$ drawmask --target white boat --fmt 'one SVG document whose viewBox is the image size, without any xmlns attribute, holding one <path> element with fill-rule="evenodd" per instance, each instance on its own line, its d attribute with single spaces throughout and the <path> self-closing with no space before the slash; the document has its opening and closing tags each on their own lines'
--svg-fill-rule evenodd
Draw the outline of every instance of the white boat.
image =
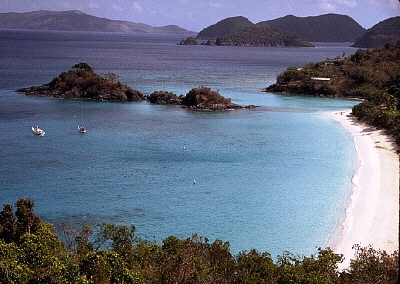
<svg viewBox="0 0 400 284">
<path fill-rule="evenodd" d="M 84 126 L 83 125 L 79 125 L 78 128 L 78 132 L 82 133 L 86 133 L 86 130 Z"/>
<path fill-rule="evenodd" d="M 78 127 L 78 132 L 82 133 L 86 133 L 86 129 L 85 128 L 81 123 Z M 80 120 L 82 123 L 82 107 L 81 105 L 80 116 Z"/>
<path fill-rule="evenodd" d="M 38 127 L 40 126 L 32 126 L 32 130 L 34 133 L 35 134 L 40 136 L 44 136 L 45 135 L 45 131 L 42 129 Z"/>
</svg>

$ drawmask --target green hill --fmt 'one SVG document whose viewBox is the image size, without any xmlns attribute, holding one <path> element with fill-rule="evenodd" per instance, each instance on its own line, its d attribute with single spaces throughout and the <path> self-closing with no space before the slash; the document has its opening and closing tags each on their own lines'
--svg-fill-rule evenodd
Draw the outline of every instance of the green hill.
<svg viewBox="0 0 400 284">
<path fill-rule="evenodd" d="M 354 20 L 348 16 L 336 14 L 325 14 L 325 15 L 305 17 L 298 17 L 291 15 L 276 19 L 257 23 L 256 25 L 260 27 L 274 27 L 286 30 L 293 33 L 297 34 L 307 40 L 313 42 L 353 42 L 366 31 Z"/>
<path fill-rule="evenodd" d="M 246 18 L 241 16 L 236 17 L 231 17 L 220 21 L 215 24 L 208 27 L 199 32 L 196 38 L 199 39 L 206 39 L 204 40 L 212 39 L 216 39 L 219 37 L 239 32 L 248 27 L 251 27 L 255 25 Z"/>
<path fill-rule="evenodd" d="M 354 47 L 366 48 L 370 48 L 382 46 L 391 41 L 394 41 L 400 39 L 400 16 L 398 16 L 382 21 L 366 31 L 365 33 L 356 40 L 353 46 Z"/>
<path fill-rule="evenodd" d="M 37 11 L 22 13 L 0 13 L 0 29 L 22 29 L 55 30 L 80 31 L 111 32 L 127 32 L 150 33 L 161 33 L 184 34 L 195 34 L 195 33 L 181 28 L 177 26 L 172 25 L 160 27 L 154 27 L 141 23 L 137 23 L 126 21 L 120 21 L 92 16 L 76 10 L 66 11 L 54 11 L 40 10 L 42 11 Z"/>
<path fill-rule="evenodd" d="M 240 32 L 249 27 L 268 28 L 278 28 L 296 34 L 308 41 L 313 42 L 353 42 L 366 31 L 361 26 L 349 16 L 334 14 L 328 14 L 319 16 L 302 18 L 289 15 L 275 20 L 264 21 L 254 24 L 246 18 L 241 16 L 228 18 L 220 21 L 204 29 L 197 35 L 197 39 L 209 40 L 210 39 L 216 39 L 231 34 Z"/>
</svg>

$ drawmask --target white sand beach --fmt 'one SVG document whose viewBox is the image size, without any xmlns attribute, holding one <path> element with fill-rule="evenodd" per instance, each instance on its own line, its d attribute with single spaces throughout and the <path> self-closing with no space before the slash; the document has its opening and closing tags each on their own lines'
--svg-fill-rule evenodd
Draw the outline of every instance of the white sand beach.
<svg viewBox="0 0 400 284">
<path fill-rule="evenodd" d="M 377 130 L 359 122 L 348 112 L 337 112 L 329 114 L 330 118 L 338 122 L 352 134 L 358 156 L 357 167 L 353 180 L 353 188 L 343 221 L 327 245 L 336 253 L 343 254 L 345 258 L 344 262 L 340 265 L 341 269 L 347 268 L 354 257 L 353 245 L 358 244 L 362 247 L 372 246 L 376 250 L 384 250 L 388 253 L 392 253 L 399 248 L 399 157 L 396 152 L 397 147 L 394 141 L 381 130 Z"/>
</svg>

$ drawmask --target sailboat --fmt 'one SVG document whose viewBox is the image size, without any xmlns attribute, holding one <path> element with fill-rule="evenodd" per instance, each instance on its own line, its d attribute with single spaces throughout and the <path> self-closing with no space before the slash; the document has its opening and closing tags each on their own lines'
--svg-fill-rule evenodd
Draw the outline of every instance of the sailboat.
<svg viewBox="0 0 400 284">
<path fill-rule="evenodd" d="M 86 130 L 84 126 L 83 125 L 79 125 L 78 128 L 78 132 L 82 133 L 86 133 Z"/>
<path fill-rule="evenodd" d="M 43 136 L 45 135 L 45 131 L 42 129 L 38 127 L 40 126 L 32 126 L 32 128 L 31 128 L 34 134 L 38 135 L 39 136 Z"/>
<path fill-rule="evenodd" d="M 78 128 L 78 132 L 82 133 L 86 133 L 86 128 L 81 124 L 76 128 Z M 81 122 L 82 120 L 82 106 L 81 108 Z"/>
</svg>

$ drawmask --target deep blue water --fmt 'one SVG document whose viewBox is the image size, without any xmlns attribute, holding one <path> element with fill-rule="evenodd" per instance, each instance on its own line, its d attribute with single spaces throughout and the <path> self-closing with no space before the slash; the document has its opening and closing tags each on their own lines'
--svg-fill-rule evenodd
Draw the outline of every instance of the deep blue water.
<svg viewBox="0 0 400 284">
<path fill-rule="evenodd" d="M 160 240 L 170 235 L 185 237 L 197 233 L 211 240 L 218 239 L 230 242 L 233 253 L 254 248 L 277 255 L 287 250 L 297 254 L 311 254 L 319 245 L 323 247 L 339 223 L 348 198 L 355 165 L 355 153 L 350 134 L 322 114 L 326 112 L 351 108 L 357 101 L 283 96 L 261 92 L 262 88 L 274 82 L 276 75 L 290 66 L 301 67 L 305 64 L 356 52 L 346 44 L 318 44 L 316 49 L 292 48 L 177 46 L 183 36 L 129 34 L 15 31 L 0 30 L 0 204 L 15 203 L 19 197 L 32 197 L 35 202 L 35 212 L 44 220 L 55 223 L 65 220 L 80 223 L 84 218 L 92 223 L 105 222 L 136 225 L 139 236 Z M 120 81 L 147 94 L 157 90 L 168 90 L 183 95 L 196 86 L 208 86 L 241 105 L 256 104 L 260 108 L 219 113 L 186 111 L 176 107 L 152 105 L 145 103 L 96 103 L 29 97 L 13 92 L 17 88 L 46 83 L 78 62 L 86 62 L 100 74 L 115 73 Z M 44 137 L 34 136 L 29 128 L 37 124 L 47 132 Z M 87 134 L 77 133 L 76 126 L 82 122 L 87 128 Z"/>
</svg>

